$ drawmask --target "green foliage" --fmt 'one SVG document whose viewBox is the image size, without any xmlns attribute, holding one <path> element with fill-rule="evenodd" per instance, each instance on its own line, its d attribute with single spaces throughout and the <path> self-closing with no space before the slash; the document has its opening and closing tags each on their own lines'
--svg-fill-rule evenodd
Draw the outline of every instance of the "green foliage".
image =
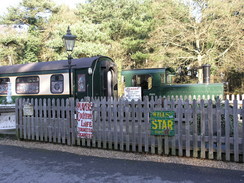
<svg viewBox="0 0 244 183">
<path fill-rule="evenodd" d="M 146 39 L 149 37 L 149 32 L 151 31 L 152 19 L 152 15 L 150 7 L 151 0 L 133 0 L 129 1 L 123 0 L 106 0 L 108 1 L 100 0 L 91 0 L 87 2 L 89 3 L 81 4 L 78 8 L 77 15 L 82 19 L 90 21 L 95 28 L 100 26 L 100 30 L 107 33 L 105 37 L 107 43 L 108 40 L 115 41 L 122 45 L 125 51 L 124 55 L 119 56 L 129 59 L 123 64 L 127 65 L 131 65 L 131 63 L 139 63 L 137 62 L 132 62 L 132 60 L 137 60 L 137 56 L 130 57 L 138 52 L 144 52 L 145 50 L 144 44 Z M 145 57 L 140 57 L 140 64 L 143 64 L 143 58 Z M 134 65 L 134 67 L 139 67 L 139 65 Z"/>
</svg>

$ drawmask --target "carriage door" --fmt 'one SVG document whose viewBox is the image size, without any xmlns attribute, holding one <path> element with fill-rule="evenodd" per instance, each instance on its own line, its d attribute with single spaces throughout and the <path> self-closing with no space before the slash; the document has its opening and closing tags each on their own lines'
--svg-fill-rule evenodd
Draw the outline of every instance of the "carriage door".
<svg viewBox="0 0 244 183">
<path fill-rule="evenodd" d="M 87 75 L 87 70 L 83 69 L 85 70 L 79 69 L 78 71 L 78 68 L 75 72 L 75 92 L 76 98 L 80 99 L 86 96 L 88 96 L 88 91 L 87 78 L 88 80 Z"/>
</svg>

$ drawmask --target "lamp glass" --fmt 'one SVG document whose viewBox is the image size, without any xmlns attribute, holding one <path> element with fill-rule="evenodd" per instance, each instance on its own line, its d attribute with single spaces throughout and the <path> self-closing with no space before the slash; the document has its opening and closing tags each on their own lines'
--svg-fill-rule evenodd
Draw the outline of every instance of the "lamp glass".
<svg viewBox="0 0 244 183">
<path fill-rule="evenodd" d="M 70 51 L 72 52 L 75 45 L 76 36 L 71 34 L 70 28 L 68 26 L 67 33 L 67 34 L 63 36 L 64 43 L 65 45 L 66 51 Z"/>
<path fill-rule="evenodd" d="M 73 51 L 73 49 L 75 45 L 75 39 L 64 39 L 65 47 L 66 47 L 66 51 Z"/>
</svg>

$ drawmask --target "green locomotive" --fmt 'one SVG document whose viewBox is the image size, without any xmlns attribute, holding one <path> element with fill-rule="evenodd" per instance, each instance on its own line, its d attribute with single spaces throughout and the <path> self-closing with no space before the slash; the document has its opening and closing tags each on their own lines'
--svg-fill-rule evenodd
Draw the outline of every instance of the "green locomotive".
<svg viewBox="0 0 244 183">
<path fill-rule="evenodd" d="M 0 66 L 0 101 L 5 101 L 9 91 L 13 100 L 19 97 L 32 98 L 64 98 L 73 97 L 76 99 L 80 99 L 87 96 L 94 97 L 104 96 L 105 97 L 112 97 L 117 96 L 117 70 L 116 65 L 111 58 L 103 56 L 96 56 L 96 57 L 72 59 L 72 68 L 69 69 L 67 60 L 34 63 L 6 66 Z"/>
<path fill-rule="evenodd" d="M 182 99 L 189 98 L 212 98 L 210 99 L 222 98 L 224 93 L 224 86 L 222 83 L 210 84 L 209 81 L 210 76 L 209 75 L 209 69 L 206 73 L 205 79 L 203 84 L 173 84 L 173 80 L 175 73 L 173 69 L 169 68 L 153 68 L 151 69 L 142 69 L 126 70 L 122 71 L 122 75 L 124 79 L 125 87 L 141 87 L 142 92 L 142 96 L 157 96 L 179 98 L 184 98 Z"/>
</svg>

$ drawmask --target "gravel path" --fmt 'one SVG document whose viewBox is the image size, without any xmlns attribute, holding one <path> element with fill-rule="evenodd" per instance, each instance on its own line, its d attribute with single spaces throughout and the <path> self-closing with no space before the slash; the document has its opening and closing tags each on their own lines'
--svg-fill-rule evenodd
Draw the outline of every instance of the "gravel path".
<svg viewBox="0 0 244 183">
<path fill-rule="evenodd" d="M 239 170 L 244 171 L 244 163 L 239 163 L 227 162 L 211 160 L 206 160 L 193 158 L 179 157 L 172 156 L 170 157 L 155 155 L 139 153 L 133 153 L 117 151 L 92 148 L 87 148 L 75 146 L 70 146 L 57 144 L 47 143 L 28 141 L 19 141 L 11 137 L 0 137 L 0 145 L 4 145 L 17 146 L 27 148 L 31 148 L 42 149 L 72 153 L 80 155 L 100 157 L 109 158 L 122 159 L 142 161 L 148 161 L 157 162 L 172 163 L 197 166 L 203 167 L 218 168 L 222 169 Z"/>
</svg>

